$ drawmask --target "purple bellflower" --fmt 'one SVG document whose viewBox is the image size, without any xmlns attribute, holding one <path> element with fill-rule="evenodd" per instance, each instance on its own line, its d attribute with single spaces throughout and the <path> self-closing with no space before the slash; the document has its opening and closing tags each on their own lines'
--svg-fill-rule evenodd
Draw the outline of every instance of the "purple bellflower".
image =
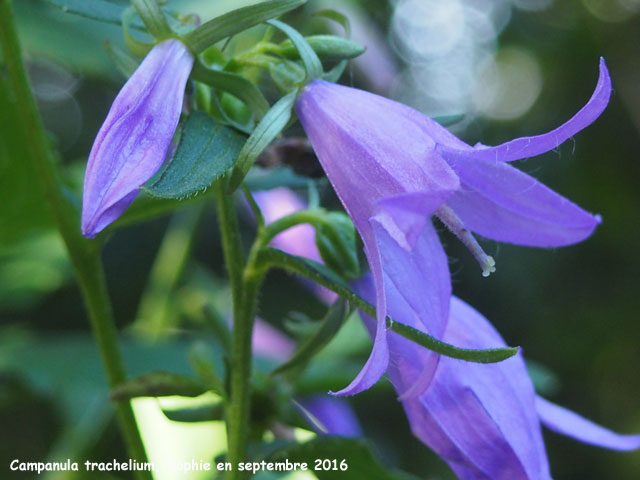
<svg viewBox="0 0 640 480">
<path fill-rule="evenodd" d="M 538 247 L 554 247 L 575 243 L 589 236 L 601 220 L 505 162 L 536 156 L 553 149 L 594 121 L 606 107 L 611 93 L 611 83 L 605 64 L 601 59 L 599 80 L 591 98 L 579 112 L 563 125 L 545 134 L 516 139 L 495 147 L 471 146 L 458 139 L 435 121 L 404 105 L 364 91 L 316 80 L 305 87 L 296 102 L 297 114 L 330 181 L 362 237 L 376 290 L 377 326 L 372 352 L 362 371 L 339 395 L 355 394 L 372 386 L 386 370 L 390 358 L 386 337 L 386 283 L 392 283 L 411 306 L 429 334 L 441 339 L 448 321 L 451 286 L 446 256 L 428 216 L 435 215 L 468 247 L 487 275 L 495 269 L 493 259 L 483 251 L 471 232 L 493 240 Z M 432 372 L 424 371 L 421 383 L 426 385 Z"/>
<path fill-rule="evenodd" d="M 140 187 L 155 174 L 164 162 L 182 110 L 185 85 L 195 59 L 183 43 L 175 39 L 169 39 L 154 46 L 137 69 L 125 84 L 115 99 L 105 120 L 98 133 L 91 150 L 85 175 L 82 214 L 82 234 L 91 239 L 123 214 L 138 195 Z"/>
<path fill-rule="evenodd" d="M 413 433 L 447 462 L 459 478 L 467 480 L 551 480 L 550 472 L 541 430 L 541 423 L 550 429 L 589 444 L 616 450 L 631 450 L 640 448 L 640 435 L 620 435 L 595 424 L 572 412 L 554 404 L 536 395 L 521 353 L 500 363 L 490 364 L 477 364 L 431 354 L 423 348 L 392 332 L 388 338 L 391 359 L 387 373 L 402 402 Z M 466 348 L 498 348 L 507 345 L 488 320 L 460 299 L 451 296 L 449 320 L 444 333 L 444 341 Z M 388 310 L 392 317 L 424 331 L 425 327 L 416 317 L 413 308 L 392 284 L 387 289 Z M 409 389 L 414 390 L 423 369 L 431 367 L 437 364 L 430 383 L 411 396 L 401 395 Z M 370 276 L 358 281 L 356 288 L 365 298 L 374 299 L 375 293 Z M 365 324 L 373 336 L 375 329 L 375 320 L 363 314 Z"/>
</svg>

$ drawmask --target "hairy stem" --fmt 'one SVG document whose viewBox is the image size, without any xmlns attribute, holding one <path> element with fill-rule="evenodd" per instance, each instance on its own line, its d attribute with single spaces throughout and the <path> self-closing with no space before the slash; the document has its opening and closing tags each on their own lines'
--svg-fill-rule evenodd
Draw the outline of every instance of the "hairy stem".
<svg viewBox="0 0 640 480">
<path fill-rule="evenodd" d="M 249 431 L 251 386 L 251 370 L 252 354 L 251 345 L 256 292 L 252 285 L 244 285 L 243 272 L 245 265 L 237 219 L 232 196 L 226 193 L 225 178 L 215 184 L 219 226 L 221 234 L 224 258 L 231 285 L 233 308 L 233 326 L 231 346 L 231 367 L 230 392 L 226 418 L 228 451 L 227 456 L 233 467 L 227 478 L 231 480 L 242 478 L 243 474 L 238 471 L 238 464 L 245 459 Z"/>
<path fill-rule="evenodd" d="M 58 229 L 64 241 L 84 299 L 95 338 L 99 348 L 109 384 L 113 388 L 125 380 L 126 376 L 117 341 L 117 335 L 104 279 L 98 243 L 84 238 L 80 232 L 78 213 L 73 206 L 63 194 L 62 185 L 55 170 L 53 154 L 49 147 L 24 66 L 17 35 L 13 21 L 13 14 L 10 0 L 0 0 L 0 38 L 7 74 L 7 79 L 17 106 L 18 117 L 17 119 L 28 140 L 25 146 L 25 152 L 35 166 L 43 192 L 52 212 Z M 129 402 L 117 402 L 116 407 L 118 420 L 130 455 L 138 461 L 146 462 L 146 455 Z M 137 472 L 139 479 L 151 479 L 149 472 Z"/>
</svg>

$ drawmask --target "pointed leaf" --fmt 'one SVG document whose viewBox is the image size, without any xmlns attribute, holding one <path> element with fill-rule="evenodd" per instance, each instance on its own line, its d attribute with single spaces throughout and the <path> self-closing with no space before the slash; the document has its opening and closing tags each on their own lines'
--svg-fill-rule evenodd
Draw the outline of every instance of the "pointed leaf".
<svg viewBox="0 0 640 480">
<path fill-rule="evenodd" d="M 322 75 L 323 71 L 322 65 L 318 56 L 314 50 L 307 41 L 297 30 L 286 24 L 277 20 L 270 20 L 268 23 L 280 30 L 287 35 L 295 48 L 305 68 L 307 75 L 307 80 L 312 80 L 318 78 Z"/>
<path fill-rule="evenodd" d="M 184 37 L 184 41 L 194 52 L 200 52 L 212 45 L 225 38 L 233 35 L 265 21 L 279 16 L 303 4 L 307 0 L 272 0 L 237 9 L 208 21 L 195 30 Z"/>
<path fill-rule="evenodd" d="M 320 327 L 315 334 L 310 337 L 300 345 L 291 358 L 274 370 L 271 374 L 279 374 L 295 368 L 299 371 L 305 368 L 309 361 L 332 340 L 343 324 L 348 315 L 347 303 L 342 299 L 338 299 L 330 308 L 323 320 Z"/>
<path fill-rule="evenodd" d="M 242 147 L 245 137 L 234 130 L 222 125 L 203 112 L 197 111 L 190 115 L 183 130 L 181 139 L 173 159 L 143 187 L 145 191 L 154 196 L 162 198 L 182 198 L 192 196 L 207 189 L 213 182 L 233 166 Z"/>
<path fill-rule="evenodd" d="M 163 414 L 170 420 L 178 422 L 196 423 L 201 422 L 222 420 L 224 417 L 224 404 L 221 402 L 213 402 L 207 404 L 189 408 L 169 409 L 162 409 Z"/>
<path fill-rule="evenodd" d="M 114 388 L 111 392 L 111 399 L 116 401 L 125 400 L 138 397 L 157 397 L 178 395 L 180 396 L 193 397 L 198 396 L 207 391 L 207 387 L 197 380 L 190 377 L 161 371 L 157 371 L 135 378 L 126 381 Z"/>
<path fill-rule="evenodd" d="M 259 155 L 276 137 L 285 128 L 291 117 L 292 110 L 298 91 L 296 90 L 286 95 L 276 102 L 258 124 L 252 133 L 249 137 L 238 155 L 237 163 L 231 177 L 229 187 L 230 191 L 234 191 L 240 184 Z"/>
<path fill-rule="evenodd" d="M 259 256 L 258 264 L 279 267 L 293 272 L 308 278 L 333 291 L 370 316 L 375 317 L 375 308 L 352 290 L 346 282 L 335 273 L 323 265 L 308 259 L 291 255 L 273 248 L 265 248 Z M 396 322 L 387 316 L 387 328 L 424 347 L 443 355 L 462 360 L 480 363 L 495 363 L 509 358 L 518 353 L 519 348 L 472 349 L 459 348 L 441 341 L 432 336 L 406 325 Z"/>
<path fill-rule="evenodd" d="M 347 37 L 351 37 L 351 28 L 349 19 L 343 14 L 338 11 L 331 9 L 323 9 L 313 13 L 313 16 L 324 17 L 328 19 L 332 20 L 340 24 L 344 29 Z"/>
</svg>

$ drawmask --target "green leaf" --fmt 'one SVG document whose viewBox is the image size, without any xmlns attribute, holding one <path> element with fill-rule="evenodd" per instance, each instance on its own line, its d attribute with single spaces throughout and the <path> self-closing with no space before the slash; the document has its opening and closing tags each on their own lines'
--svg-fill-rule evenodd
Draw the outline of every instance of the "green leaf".
<svg viewBox="0 0 640 480">
<path fill-rule="evenodd" d="M 310 337 L 299 346 L 291 358 L 274 370 L 271 374 L 279 374 L 294 369 L 300 371 L 304 369 L 311 359 L 331 341 L 340 329 L 348 315 L 347 303 L 342 299 L 338 299 L 330 308 L 316 333 Z"/>
<path fill-rule="evenodd" d="M 214 402 L 195 407 L 174 409 L 162 409 L 163 414 L 170 420 L 178 422 L 196 423 L 201 422 L 222 420 L 224 417 L 224 404 L 221 402 Z"/>
<path fill-rule="evenodd" d="M 280 91 L 284 92 L 288 92 L 294 89 L 299 85 L 303 83 L 305 78 L 305 70 L 296 62 L 286 60 L 276 64 L 271 63 L 269 67 L 269 71 L 272 79 Z"/>
<path fill-rule="evenodd" d="M 292 109 L 295 103 L 298 91 L 296 90 L 286 95 L 276 102 L 258 124 L 242 148 L 238 156 L 238 160 L 230 179 L 229 190 L 234 191 L 240 184 L 259 155 L 276 137 L 287 125 L 291 117 Z"/>
<path fill-rule="evenodd" d="M 279 16 L 304 4 L 306 0 L 272 0 L 237 9 L 208 21 L 195 30 L 184 37 L 185 43 L 189 46 L 192 51 L 201 52 L 210 46 L 225 38 L 233 35 L 265 21 Z"/>
<path fill-rule="evenodd" d="M 260 90 L 251 82 L 241 75 L 210 69 L 206 67 L 197 61 L 192 73 L 192 77 L 216 89 L 230 93 L 245 103 L 258 119 L 262 118 L 266 114 L 269 109 L 269 104 Z"/>
<path fill-rule="evenodd" d="M 336 60 L 351 59 L 357 57 L 365 52 L 365 48 L 356 42 L 347 39 L 332 35 L 315 35 L 313 36 L 304 37 L 310 46 L 320 59 L 325 60 Z M 300 58 L 300 54 L 298 50 L 290 40 L 286 40 L 279 45 L 281 54 L 287 58 L 292 59 L 296 59 Z"/>
<path fill-rule="evenodd" d="M 179 396 L 194 397 L 201 395 L 207 391 L 207 387 L 197 380 L 187 376 L 161 371 L 157 371 L 136 378 L 130 379 L 115 387 L 111 392 L 111 399 L 116 401 L 125 400 L 138 397 L 157 397 L 179 395 Z"/>
<path fill-rule="evenodd" d="M 416 478 L 406 473 L 391 469 L 385 466 L 378 460 L 379 455 L 374 452 L 368 443 L 361 439 L 332 436 L 324 436 L 315 438 L 305 443 L 291 445 L 279 450 L 268 458 L 269 461 L 283 461 L 307 463 L 308 467 L 319 480 L 417 480 Z"/>
<path fill-rule="evenodd" d="M 308 259 L 291 255 L 273 248 L 266 248 L 261 252 L 257 263 L 266 266 L 274 266 L 288 270 L 310 279 L 333 291 L 370 316 L 376 317 L 375 308 L 351 289 L 347 283 L 335 273 L 323 265 Z M 409 326 L 396 322 L 387 316 L 387 325 L 389 329 L 422 346 L 440 354 L 453 358 L 480 363 L 494 363 L 502 361 L 518 353 L 519 348 L 468 349 L 455 347 Z"/>
<path fill-rule="evenodd" d="M 357 236 L 355 228 L 350 218 L 343 212 L 327 212 L 326 221 L 315 226 L 315 242 L 324 264 L 347 279 L 355 279 L 361 277 L 357 248 Z"/>
<path fill-rule="evenodd" d="M 335 10 L 331 9 L 323 9 L 313 13 L 313 16 L 325 17 L 326 18 L 334 21 L 340 24 L 344 29 L 347 37 L 350 37 L 351 33 L 351 29 L 349 19 L 343 14 Z"/>
<path fill-rule="evenodd" d="M 195 111 L 189 117 L 183 130 L 179 145 L 172 160 L 142 188 L 152 195 L 161 198 L 174 198 L 178 199 L 192 196 L 207 189 L 213 182 L 233 166 L 243 145 L 244 136 L 229 128 L 215 121 L 212 117 L 201 111 Z"/>
<path fill-rule="evenodd" d="M 126 7 L 124 4 L 118 4 L 104 0 L 45 0 L 49 3 L 67 13 L 69 13 L 105 23 L 121 25 L 122 21 L 122 14 Z M 139 30 L 144 30 L 144 25 L 140 19 L 136 19 L 131 26 Z"/>
<path fill-rule="evenodd" d="M 135 8 L 150 34 L 157 39 L 163 39 L 171 36 L 172 32 L 163 13 L 158 4 L 157 0 L 131 0 L 132 4 Z"/>
<path fill-rule="evenodd" d="M 190 350 L 188 356 L 189 362 L 193 369 L 203 382 L 215 393 L 226 398 L 225 384 L 212 359 L 214 354 L 204 342 L 197 342 Z"/>
<path fill-rule="evenodd" d="M 277 20 L 270 20 L 268 23 L 280 30 L 287 35 L 297 51 L 306 71 L 306 76 L 308 81 L 321 77 L 323 73 L 322 65 L 318 56 L 314 50 L 304 37 L 296 30 L 290 26 Z"/>
</svg>

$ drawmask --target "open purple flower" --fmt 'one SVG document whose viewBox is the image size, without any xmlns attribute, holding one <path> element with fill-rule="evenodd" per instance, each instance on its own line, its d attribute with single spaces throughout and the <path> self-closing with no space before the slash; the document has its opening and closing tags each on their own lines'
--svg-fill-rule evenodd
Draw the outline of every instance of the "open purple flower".
<svg viewBox="0 0 640 480">
<path fill-rule="evenodd" d="M 183 103 L 185 85 L 193 64 L 193 57 L 184 44 L 176 39 L 169 39 L 153 47 L 138 68 L 125 84 L 114 101 L 108 114 L 95 140 L 91 150 L 85 175 L 82 214 L 82 234 L 91 239 L 120 216 L 133 202 L 139 191 L 139 187 L 152 177 L 163 164 L 180 116 Z"/>
<path fill-rule="evenodd" d="M 485 254 L 470 232 L 475 232 L 490 239 L 537 247 L 554 247 L 578 242 L 589 236 L 600 221 L 599 217 L 590 214 L 506 162 L 534 156 L 551 150 L 594 121 L 607 105 L 611 90 L 610 79 L 605 64 L 601 60 L 599 81 L 592 97 L 576 115 L 563 125 L 543 135 L 520 138 L 495 147 L 481 145 L 471 146 L 461 141 L 436 122 L 409 107 L 364 91 L 316 80 L 305 87 L 296 103 L 296 111 L 328 177 L 362 237 L 376 289 L 377 326 L 373 350 L 364 368 L 352 383 L 337 394 L 355 394 L 373 385 L 386 370 L 389 356 L 386 334 L 386 284 L 391 282 L 411 306 L 429 334 L 441 339 L 446 328 L 451 290 L 447 259 L 428 216 L 435 214 L 469 248 L 487 276 L 494 268 L 493 259 Z"/>
<path fill-rule="evenodd" d="M 396 391 L 401 394 L 414 387 L 422 374 L 422 369 L 437 365 L 430 383 L 421 390 L 401 399 L 413 433 L 447 462 L 459 478 L 470 480 L 546 480 L 551 478 L 540 424 L 544 424 L 550 429 L 589 444 L 616 450 L 631 450 L 640 448 L 640 435 L 618 435 L 536 395 L 521 353 L 505 361 L 494 364 L 477 364 L 445 357 L 438 357 L 395 333 L 390 333 L 388 339 L 391 360 L 387 372 Z M 487 319 L 457 297 L 451 297 L 449 321 L 444 334 L 444 341 L 466 348 L 497 348 L 507 345 Z M 424 331 L 424 327 L 416 318 L 412 307 L 394 287 L 390 286 L 387 292 L 389 311 L 394 318 Z M 372 299 L 375 295 L 371 279 L 367 277 L 358 283 L 357 290 L 366 298 Z M 364 314 L 363 319 L 372 334 L 375 329 L 375 321 Z"/>
</svg>

